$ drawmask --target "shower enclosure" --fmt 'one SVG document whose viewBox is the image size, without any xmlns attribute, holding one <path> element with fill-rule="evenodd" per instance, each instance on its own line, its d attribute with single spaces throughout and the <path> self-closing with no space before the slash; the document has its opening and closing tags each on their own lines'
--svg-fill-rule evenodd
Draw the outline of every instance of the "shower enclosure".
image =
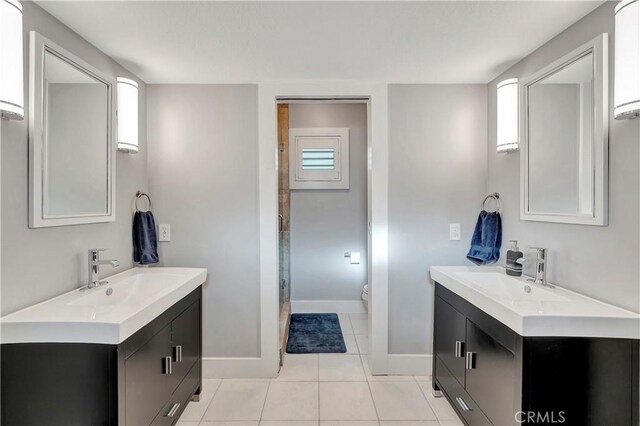
<svg viewBox="0 0 640 426">
<path fill-rule="evenodd" d="M 278 113 L 278 148 L 279 153 L 278 160 L 279 167 L 278 176 L 278 193 L 279 233 L 279 297 L 280 327 L 279 331 L 280 359 L 281 366 L 287 341 L 289 321 L 291 311 L 290 304 L 290 225 L 290 200 L 289 177 L 289 104 L 279 104 L 277 109 Z"/>
</svg>

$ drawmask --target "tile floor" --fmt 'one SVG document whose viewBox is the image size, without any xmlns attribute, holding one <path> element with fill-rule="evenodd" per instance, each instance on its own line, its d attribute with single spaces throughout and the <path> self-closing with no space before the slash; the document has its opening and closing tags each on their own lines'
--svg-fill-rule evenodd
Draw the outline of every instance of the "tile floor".
<svg viewBox="0 0 640 426">
<path fill-rule="evenodd" d="M 318 354 L 286 355 L 279 377 L 275 379 L 204 380 L 201 402 L 190 402 L 178 422 L 178 426 L 312 426 L 420 426 L 463 425 L 445 398 L 434 398 L 431 393 L 431 376 L 372 376 L 369 370 L 366 355 L 367 351 L 366 314 L 339 314 L 340 320 L 347 348 L 347 354 Z"/>
</svg>

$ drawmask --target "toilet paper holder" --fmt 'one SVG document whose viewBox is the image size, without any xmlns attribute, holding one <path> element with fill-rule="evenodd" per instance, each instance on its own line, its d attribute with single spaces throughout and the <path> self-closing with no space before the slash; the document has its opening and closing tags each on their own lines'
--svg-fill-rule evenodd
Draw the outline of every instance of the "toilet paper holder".
<svg viewBox="0 0 640 426">
<path fill-rule="evenodd" d="M 361 253 L 359 252 L 350 252 L 348 251 L 344 253 L 344 257 L 346 258 L 350 258 L 350 263 L 353 264 L 360 264 L 361 258 Z"/>
</svg>

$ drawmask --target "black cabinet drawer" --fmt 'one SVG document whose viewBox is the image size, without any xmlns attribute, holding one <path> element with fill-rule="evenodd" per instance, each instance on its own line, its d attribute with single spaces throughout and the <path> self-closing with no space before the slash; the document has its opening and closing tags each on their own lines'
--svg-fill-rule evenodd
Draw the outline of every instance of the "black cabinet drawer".
<svg viewBox="0 0 640 426">
<path fill-rule="evenodd" d="M 495 425 L 511 425 L 516 423 L 515 416 L 517 410 L 515 398 L 517 393 L 515 387 L 517 383 L 515 379 L 516 367 L 514 354 L 505 348 L 471 321 L 467 320 L 467 364 L 465 389 L 482 408 L 484 412 Z"/>
<path fill-rule="evenodd" d="M 466 317 L 460 313 L 448 303 L 439 297 L 435 297 L 435 322 L 438 326 L 434 328 L 435 351 L 446 366 L 463 387 L 465 384 L 465 361 L 464 357 L 465 349 L 465 337 Z"/>
<path fill-rule="evenodd" d="M 173 370 L 172 375 L 174 382 L 174 387 L 177 386 L 191 369 L 195 362 L 200 359 L 201 345 L 200 303 L 197 301 L 191 305 L 175 319 L 171 323 L 172 334 L 171 339 L 172 350 Z"/>
<path fill-rule="evenodd" d="M 172 425 L 177 421 L 184 410 L 190 399 L 200 384 L 201 368 L 201 362 L 196 362 L 188 372 L 165 406 L 160 411 L 151 425 L 158 426 Z"/>
<path fill-rule="evenodd" d="M 483 412 L 473 399 L 468 395 L 458 381 L 445 365 L 440 357 L 436 355 L 436 380 L 439 386 L 448 398 L 460 417 L 470 426 L 479 426 L 492 425 L 491 421 L 487 418 Z"/>
<path fill-rule="evenodd" d="M 166 365 L 170 363 L 171 348 L 170 342 L 171 334 L 171 326 L 167 325 L 125 361 L 126 415 L 126 425 L 149 425 L 156 416 L 159 410 L 168 400 L 173 391 L 169 370 Z"/>
</svg>

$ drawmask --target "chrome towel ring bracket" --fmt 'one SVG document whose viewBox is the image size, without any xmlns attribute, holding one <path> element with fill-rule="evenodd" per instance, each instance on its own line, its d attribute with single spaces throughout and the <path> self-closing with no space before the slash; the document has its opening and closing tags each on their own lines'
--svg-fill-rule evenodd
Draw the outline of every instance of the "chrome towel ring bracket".
<svg viewBox="0 0 640 426">
<path fill-rule="evenodd" d="M 143 192 L 138 190 L 136 193 L 135 197 L 135 203 L 134 201 L 135 207 L 135 212 L 140 211 L 140 210 L 138 206 L 138 202 L 142 197 L 146 198 L 148 206 L 147 211 L 151 211 L 152 209 L 152 203 L 150 198 L 147 194 Z"/>
<path fill-rule="evenodd" d="M 493 200 L 495 203 L 495 211 L 499 213 L 502 213 L 502 202 L 500 198 L 500 194 L 496 192 L 495 192 L 486 196 L 483 201 L 482 206 L 482 210 L 488 211 L 486 207 L 488 201 Z"/>
</svg>

